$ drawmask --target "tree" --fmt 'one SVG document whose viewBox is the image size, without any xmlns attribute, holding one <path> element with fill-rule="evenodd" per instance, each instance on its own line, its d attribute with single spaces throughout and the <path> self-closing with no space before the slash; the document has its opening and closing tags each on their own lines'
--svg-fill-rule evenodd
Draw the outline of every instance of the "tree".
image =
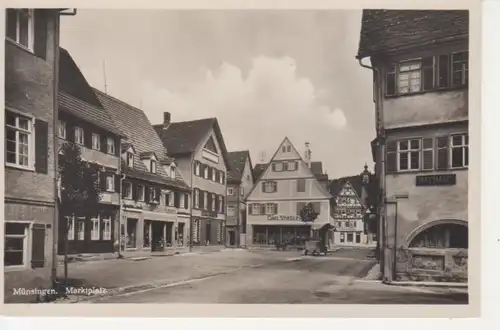
<svg viewBox="0 0 500 330">
<path fill-rule="evenodd" d="M 300 217 L 303 222 L 314 222 L 317 218 L 319 214 L 315 211 L 312 203 L 307 203 L 302 209 L 300 212 Z"/>
<path fill-rule="evenodd" d="M 64 284 L 67 285 L 68 273 L 68 234 L 71 222 L 68 219 L 75 219 L 75 225 L 77 218 L 82 217 L 87 218 L 98 214 L 98 206 L 101 197 L 99 186 L 99 170 L 95 168 L 91 168 L 89 164 L 82 160 L 80 148 L 76 145 L 71 143 L 65 143 L 61 148 L 58 167 L 60 190 L 59 203 L 59 213 L 62 218 L 66 219 L 62 226 L 64 238 Z"/>
</svg>

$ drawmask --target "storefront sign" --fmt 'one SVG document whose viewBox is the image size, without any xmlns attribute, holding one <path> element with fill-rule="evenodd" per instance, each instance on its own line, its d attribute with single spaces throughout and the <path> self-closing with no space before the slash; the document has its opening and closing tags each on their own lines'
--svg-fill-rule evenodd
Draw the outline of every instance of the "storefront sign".
<svg viewBox="0 0 500 330">
<path fill-rule="evenodd" d="M 416 186 L 430 186 L 451 185 L 455 185 L 456 183 L 456 174 L 442 174 L 438 175 L 433 175 L 417 176 L 416 179 Z"/>
<path fill-rule="evenodd" d="M 289 216 L 283 215 L 268 215 L 268 220 L 273 221 L 273 220 L 290 221 L 299 221 L 301 220 L 300 216 L 296 215 Z"/>
<path fill-rule="evenodd" d="M 203 210 L 201 214 L 202 216 L 207 217 L 211 217 L 216 218 L 217 216 L 217 212 L 215 211 L 209 211 Z"/>
<path fill-rule="evenodd" d="M 172 207 L 167 207 L 165 211 L 167 213 L 175 214 L 177 213 L 177 209 Z"/>
</svg>

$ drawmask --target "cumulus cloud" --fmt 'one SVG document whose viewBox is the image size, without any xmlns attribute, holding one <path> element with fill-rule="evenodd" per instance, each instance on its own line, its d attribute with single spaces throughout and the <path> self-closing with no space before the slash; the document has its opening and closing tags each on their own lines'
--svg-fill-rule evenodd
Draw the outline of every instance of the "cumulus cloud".
<svg viewBox="0 0 500 330">
<path fill-rule="evenodd" d="M 214 71 L 207 70 L 201 74 L 199 79 L 187 89 L 173 92 L 150 82 L 144 83 L 142 87 L 143 108 L 153 124 L 161 123 L 163 111 L 170 111 L 173 121 L 180 121 L 211 117 L 217 117 L 221 126 L 228 150 L 250 149 L 255 159 L 264 150 L 268 156 L 277 148 L 277 144 L 287 135 L 300 148 L 305 141 L 324 145 L 348 124 L 342 108 L 331 108 L 328 91 L 317 89 L 310 80 L 297 74 L 297 65 L 291 57 L 271 58 L 262 56 L 253 59 L 251 67 L 245 76 L 240 68 L 226 62 Z M 327 152 L 327 148 L 323 147 L 323 152 Z"/>
</svg>

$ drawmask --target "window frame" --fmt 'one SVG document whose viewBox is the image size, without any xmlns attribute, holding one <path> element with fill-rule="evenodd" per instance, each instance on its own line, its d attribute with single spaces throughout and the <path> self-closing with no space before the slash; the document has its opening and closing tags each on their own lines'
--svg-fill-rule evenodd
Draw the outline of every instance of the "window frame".
<svg viewBox="0 0 500 330">
<path fill-rule="evenodd" d="M 36 144 L 35 137 L 35 117 L 29 114 L 26 114 L 16 110 L 9 107 L 5 107 L 5 114 L 9 113 L 13 115 L 15 119 L 15 126 L 4 124 L 4 130 L 10 129 L 14 130 L 15 134 L 15 147 L 16 163 L 12 163 L 7 161 L 7 150 L 6 146 L 7 140 L 5 137 L 5 150 L 4 154 L 5 160 L 5 166 L 24 170 L 35 171 L 35 148 Z M 27 141 L 28 151 L 27 155 L 28 161 L 27 159 L 28 165 L 23 165 L 19 164 L 19 160 L 20 156 L 19 151 L 19 136 L 21 133 L 27 135 Z M 26 129 L 19 127 L 19 117 L 24 117 L 28 122 L 28 129 Z"/>
<path fill-rule="evenodd" d="M 75 144 L 82 146 L 86 145 L 85 144 L 85 134 L 83 128 L 79 127 L 80 126 L 75 126 L 74 129 L 74 140 Z M 79 141 L 79 137 L 81 138 L 81 141 Z M 82 133 L 79 135 L 78 132 Z"/>
<path fill-rule="evenodd" d="M 92 149 L 95 150 L 99 151 L 101 150 L 100 139 L 100 135 L 97 133 L 92 132 Z"/>
<path fill-rule="evenodd" d="M 250 210 L 251 210 L 250 214 L 253 215 L 260 215 L 261 213 L 261 204 L 257 203 L 253 203 Z M 255 210 L 258 210 L 258 212 L 255 212 Z"/>
<path fill-rule="evenodd" d="M 105 187 L 107 192 L 116 192 L 115 181 L 114 175 L 112 174 L 106 174 L 105 177 Z M 108 185 L 109 184 L 111 185 Z"/>
<path fill-rule="evenodd" d="M 4 270 L 7 271 L 21 269 L 25 269 L 29 267 L 30 261 L 30 257 L 31 255 L 30 250 L 32 242 L 32 237 L 31 233 L 33 221 L 8 220 L 4 220 L 4 243 L 7 237 L 20 238 L 23 240 L 22 259 L 23 263 L 20 265 L 12 265 L 6 266 L 4 260 Z M 7 234 L 7 227 L 6 229 L 8 223 L 15 224 L 21 224 L 25 226 L 23 234 Z M 8 252 L 4 247 L 4 259 L 7 252 Z"/>
<path fill-rule="evenodd" d="M 58 129 L 57 136 L 62 139 L 66 139 L 67 135 L 67 126 L 65 121 L 60 119 L 58 119 Z"/>
<path fill-rule="evenodd" d="M 145 200 L 145 193 L 146 195 L 145 189 L 145 185 L 138 185 L 139 189 L 138 188 L 138 193 L 137 200 L 141 202 L 144 202 Z"/>
<path fill-rule="evenodd" d="M 263 191 L 265 193 L 276 193 L 278 191 L 277 187 L 277 183 L 278 182 L 269 180 L 267 181 L 263 181 L 264 188 Z M 265 188 L 270 186 L 274 188 L 272 189 L 271 190 L 271 191 Z"/>
<path fill-rule="evenodd" d="M 155 174 L 157 173 L 157 163 L 155 159 L 151 159 L 150 162 L 150 173 Z"/>
<path fill-rule="evenodd" d="M 200 190 L 195 188 L 194 191 L 194 207 L 195 209 L 199 209 L 200 195 Z"/>
<path fill-rule="evenodd" d="M 416 93 L 423 91 L 422 81 L 423 75 L 422 76 L 423 70 L 423 58 L 414 58 L 405 60 L 397 62 L 397 68 L 396 75 L 397 95 L 405 95 L 409 94 Z M 401 79 L 402 73 L 408 73 L 408 80 L 407 78 L 408 83 L 407 87 L 408 91 L 404 92 L 401 92 Z M 418 86 L 418 90 L 411 90 L 412 85 L 411 83 L 412 73 L 418 72 L 418 78 L 419 82 Z M 411 69 L 412 64 L 408 64 L 413 62 L 413 64 L 418 63 L 419 67 L 416 69 Z M 409 69 L 403 72 L 401 67 L 405 65 L 409 65 Z"/>
<path fill-rule="evenodd" d="M 108 154 L 114 155 L 116 151 L 115 139 L 111 137 L 106 137 L 106 143 L 107 147 L 106 149 Z"/>
<path fill-rule="evenodd" d="M 126 153 L 126 159 L 127 167 L 132 168 L 134 167 L 134 154 L 132 152 L 128 151 Z"/>
<path fill-rule="evenodd" d="M 125 194 L 124 199 L 131 200 L 133 199 L 133 186 L 132 182 L 128 181 L 124 181 L 123 184 L 123 188 L 125 192 L 127 191 L 126 188 L 128 186 L 130 187 L 129 192 L 130 193 L 126 195 Z"/>
<path fill-rule="evenodd" d="M 85 239 L 85 218 L 81 217 L 80 217 L 76 219 L 75 218 L 76 230 L 75 240 L 80 241 L 86 240 Z M 83 226 L 80 226 L 81 225 Z M 83 230 L 80 230 L 81 229 Z"/>
<path fill-rule="evenodd" d="M 409 138 L 399 139 L 396 141 L 397 149 L 396 151 L 397 155 L 397 172 L 413 172 L 422 170 L 422 146 L 423 142 L 421 137 L 416 137 L 414 138 Z M 418 152 L 418 168 L 411 168 L 411 153 L 415 153 L 413 152 Z M 401 161 L 400 154 L 407 154 L 407 161 L 408 169 L 401 169 Z M 411 145 L 411 141 L 418 141 L 419 145 L 417 149 L 412 149 Z M 408 142 L 408 148 L 404 150 L 401 150 L 400 147 L 401 142 Z"/>
<path fill-rule="evenodd" d="M 102 240 L 111 240 L 112 238 L 112 222 L 111 215 L 101 216 L 103 224 L 102 229 Z M 106 231 L 106 228 L 108 224 L 109 226 L 109 231 Z"/>
<path fill-rule="evenodd" d="M 449 134 L 448 151 L 449 153 L 448 166 L 450 170 L 469 168 L 469 136 L 468 131 L 464 133 L 453 133 Z M 453 166 L 453 149 L 462 149 L 462 166 Z M 453 137 L 457 136 L 461 136 L 461 145 L 453 145 Z M 464 151 L 467 150 L 467 152 Z"/>
<path fill-rule="evenodd" d="M 16 35 L 15 39 L 13 39 L 7 35 L 7 29 L 6 32 L 6 39 L 8 40 L 17 46 L 29 52 L 34 54 L 35 36 L 35 9 L 23 8 L 14 8 L 10 9 L 6 9 L 6 24 L 8 24 L 7 19 L 8 21 L 8 10 L 16 11 Z M 23 45 L 20 41 L 20 21 L 19 14 L 24 10 L 28 10 L 28 45 Z"/>
<path fill-rule="evenodd" d="M 203 210 L 207 210 L 209 209 L 208 206 L 208 193 L 207 191 L 203 191 L 204 202 L 203 209 Z"/>
<path fill-rule="evenodd" d="M 69 242 L 70 241 L 74 241 L 75 239 L 75 233 L 76 229 L 75 224 L 75 218 L 73 217 L 68 216 L 67 215 L 66 220 L 71 222 L 68 228 L 67 237 Z"/>
<path fill-rule="evenodd" d="M 92 241 L 100 240 L 100 231 L 101 227 L 100 222 L 100 215 L 97 215 L 97 217 L 91 217 L 91 230 L 90 232 Z M 95 226 L 95 225 L 97 222 L 97 230 Z"/>
<path fill-rule="evenodd" d="M 227 195 L 230 196 L 234 196 L 234 187 L 231 186 L 230 188 L 228 185 L 227 190 Z"/>
</svg>

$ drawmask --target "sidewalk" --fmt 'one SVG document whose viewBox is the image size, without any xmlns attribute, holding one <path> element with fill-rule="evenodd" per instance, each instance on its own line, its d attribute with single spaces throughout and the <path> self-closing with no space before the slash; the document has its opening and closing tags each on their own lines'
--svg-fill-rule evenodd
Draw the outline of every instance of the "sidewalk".
<svg viewBox="0 0 500 330">
<path fill-rule="evenodd" d="M 236 253 L 229 253 L 230 249 L 217 253 L 205 253 L 201 254 L 197 252 L 177 255 L 165 258 L 156 258 L 135 260 L 131 259 L 118 259 L 102 261 L 74 263 L 68 264 L 68 278 L 69 286 L 75 288 L 86 288 L 105 289 L 105 295 L 114 295 L 119 293 L 136 291 L 181 282 L 197 279 L 239 270 L 248 267 L 257 267 L 261 265 L 285 260 L 286 256 L 282 253 L 272 253 L 258 254 L 240 250 Z M 97 298 L 83 294 L 79 296 L 70 296 L 69 300 L 58 300 L 59 304 Z M 58 269 L 58 275 L 62 283 L 65 270 L 61 264 Z"/>
<path fill-rule="evenodd" d="M 382 281 L 382 283 L 386 285 L 397 286 L 402 286 L 409 287 L 407 286 L 416 287 L 420 287 L 441 288 L 451 288 L 468 289 L 468 283 L 454 282 L 436 282 L 414 281 L 396 281 L 390 282 L 386 281 Z"/>
</svg>

